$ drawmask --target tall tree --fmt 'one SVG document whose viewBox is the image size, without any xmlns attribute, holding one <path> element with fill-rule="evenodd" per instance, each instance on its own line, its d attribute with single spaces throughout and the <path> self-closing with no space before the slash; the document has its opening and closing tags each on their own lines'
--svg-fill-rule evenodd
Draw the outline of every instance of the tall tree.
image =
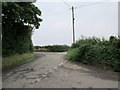
<svg viewBox="0 0 120 90">
<path fill-rule="evenodd" d="M 43 20 L 39 17 L 41 16 L 41 12 L 33 3 L 29 2 L 2 2 L 2 38 L 3 56 L 5 56 L 15 53 L 25 53 L 31 51 L 32 51 L 32 42 L 31 37 L 33 29 L 34 28 L 39 28 L 40 24 L 40 22 Z"/>
</svg>

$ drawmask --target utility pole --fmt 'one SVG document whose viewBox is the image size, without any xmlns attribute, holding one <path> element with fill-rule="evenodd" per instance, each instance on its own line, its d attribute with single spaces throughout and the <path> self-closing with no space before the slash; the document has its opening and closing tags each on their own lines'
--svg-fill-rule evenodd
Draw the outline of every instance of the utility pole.
<svg viewBox="0 0 120 90">
<path fill-rule="evenodd" d="M 118 16 L 120 16 L 120 2 L 118 2 Z M 118 25 L 118 36 L 120 36 L 120 25 Z M 120 18 L 118 18 L 118 23 L 120 23 Z"/>
<path fill-rule="evenodd" d="M 72 5 L 72 18 L 73 30 L 73 43 L 75 43 L 75 36 L 74 23 L 74 19 L 75 21 L 74 14 L 74 7 Z"/>
</svg>

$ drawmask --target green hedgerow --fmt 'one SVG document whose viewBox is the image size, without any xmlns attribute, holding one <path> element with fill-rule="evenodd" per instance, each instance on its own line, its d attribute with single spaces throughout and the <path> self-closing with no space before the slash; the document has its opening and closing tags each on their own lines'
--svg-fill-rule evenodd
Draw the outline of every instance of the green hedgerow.
<svg viewBox="0 0 120 90">
<path fill-rule="evenodd" d="M 74 61 L 80 62 L 82 63 L 94 65 L 98 66 L 107 67 L 113 69 L 115 71 L 120 71 L 120 67 L 119 69 L 120 65 L 120 37 L 117 37 L 111 36 L 109 40 L 102 39 L 101 41 L 100 39 L 93 37 L 95 38 L 83 38 L 77 41 L 76 43 L 72 44 L 72 45 L 71 49 L 72 49 L 74 50 L 69 50 L 67 53 L 68 58 L 69 57 L 68 59 L 72 59 Z"/>
</svg>

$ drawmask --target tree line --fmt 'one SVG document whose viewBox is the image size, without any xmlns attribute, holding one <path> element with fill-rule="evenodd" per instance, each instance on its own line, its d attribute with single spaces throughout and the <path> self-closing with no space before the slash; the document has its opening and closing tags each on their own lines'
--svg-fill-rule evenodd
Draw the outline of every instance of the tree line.
<svg viewBox="0 0 120 90">
<path fill-rule="evenodd" d="M 21 54 L 29 52 L 33 52 L 33 46 L 31 38 L 33 29 L 35 29 L 39 28 L 40 24 L 40 22 L 43 20 L 38 16 L 41 16 L 41 11 L 31 2 L 2 2 L 2 53 L 3 57 L 9 56 L 13 54 Z"/>
<path fill-rule="evenodd" d="M 45 46 L 34 46 L 34 51 L 37 52 L 65 52 L 69 50 L 70 46 L 66 45 L 49 45 Z"/>
</svg>

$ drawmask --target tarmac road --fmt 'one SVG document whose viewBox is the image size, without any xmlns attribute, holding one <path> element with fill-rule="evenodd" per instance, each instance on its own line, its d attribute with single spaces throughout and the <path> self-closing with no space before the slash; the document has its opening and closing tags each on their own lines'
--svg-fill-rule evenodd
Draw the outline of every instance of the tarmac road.
<svg viewBox="0 0 120 90">
<path fill-rule="evenodd" d="M 89 66 L 81 64 L 78 65 L 70 62 L 64 59 L 65 52 L 61 53 L 43 52 L 35 52 L 35 56 L 36 56 L 35 60 L 24 64 L 14 69 L 7 72 L 3 72 L 3 88 L 91 88 L 118 88 L 118 73 L 106 70 L 103 70 L 98 68 L 94 66 Z"/>
</svg>

